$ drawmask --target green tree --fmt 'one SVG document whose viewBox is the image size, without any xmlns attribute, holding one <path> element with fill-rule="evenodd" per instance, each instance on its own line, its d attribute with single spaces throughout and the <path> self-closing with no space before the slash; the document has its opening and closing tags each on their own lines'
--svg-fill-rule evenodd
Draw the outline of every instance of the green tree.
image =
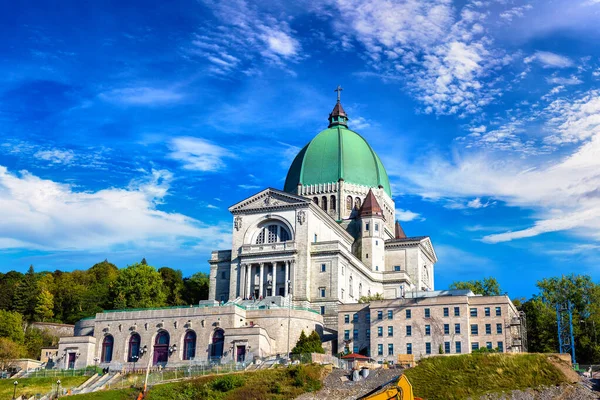
<svg viewBox="0 0 600 400">
<path fill-rule="evenodd" d="M 322 342 L 320 337 L 317 332 L 313 330 L 311 334 L 307 337 L 303 330 L 302 330 L 299 338 L 297 342 L 295 347 L 291 351 L 292 354 L 296 354 L 317 353 L 324 354 L 325 352 L 322 346 Z"/>
<path fill-rule="evenodd" d="M 479 294 L 487 296 L 496 296 L 501 295 L 502 291 L 498 282 L 495 278 L 489 277 L 482 280 L 462 281 L 455 281 L 450 285 L 450 289 L 454 289 L 471 290 L 475 294 Z"/>
<path fill-rule="evenodd" d="M 165 287 L 167 290 L 167 303 L 169 306 L 173 306 L 185 304 L 184 300 L 182 299 L 182 295 L 184 288 L 184 282 L 182 276 L 182 272 L 179 270 L 175 270 L 167 267 L 163 267 L 158 270 L 163 280 Z"/>
<path fill-rule="evenodd" d="M 184 301 L 188 304 L 197 304 L 201 300 L 207 300 L 209 293 L 209 284 L 210 280 L 208 274 L 201 272 L 199 272 L 194 274 L 190 277 L 184 279 L 184 288 L 182 297 Z"/>
<path fill-rule="evenodd" d="M 8 311 L 0 310 L 0 337 L 7 338 L 16 343 L 22 344 L 24 340 L 23 321 L 22 315 L 17 312 Z"/>
<path fill-rule="evenodd" d="M 527 344 L 529 352 L 536 352 L 545 353 L 558 351 L 556 312 L 552 306 L 542 301 L 541 296 L 535 296 L 522 304 L 522 311 L 525 311 L 527 326 Z"/>
<path fill-rule="evenodd" d="M 10 365 L 11 361 L 22 356 L 24 352 L 22 345 L 4 337 L 0 337 L 0 370 L 6 370 Z"/>
<path fill-rule="evenodd" d="M 155 268 L 151 266 L 139 263 L 135 263 L 119 271 L 119 274 L 111 290 L 111 294 L 114 300 L 113 305 L 115 309 L 132 308 L 139 308 L 162 307 L 166 305 L 166 294 L 163 288 L 164 284 L 161 276 Z"/>
<path fill-rule="evenodd" d="M 57 346 L 59 338 L 45 331 L 40 330 L 29 326 L 25 332 L 25 350 L 29 358 L 35 359 L 39 359 L 41 355 L 41 349 L 45 347 Z"/>
<path fill-rule="evenodd" d="M 31 265 L 27 273 L 23 277 L 16 288 L 14 293 L 13 302 L 14 310 L 20 313 L 26 321 L 31 321 L 34 319 L 36 303 L 39 290 L 38 285 L 37 278 L 35 274 L 33 266 Z"/>
<path fill-rule="evenodd" d="M 35 309 L 35 320 L 40 321 L 47 321 L 51 319 L 54 314 L 53 310 L 54 304 L 54 297 L 51 292 L 46 289 L 42 289 L 39 293 L 37 299 L 37 303 Z"/>
<path fill-rule="evenodd" d="M 379 293 L 375 293 L 374 295 L 369 295 L 360 297 L 358 301 L 358 303 L 370 303 L 371 301 L 382 300 L 384 299 L 383 295 Z"/>
<path fill-rule="evenodd" d="M 10 271 L 5 274 L 0 274 L 0 309 L 7 310 L 14 310 L 13 303 L 14 293 L 17 287 L 20 283 L 23 278 L 23 274 L 19 272 L 15 271 Z"/>
</svg>

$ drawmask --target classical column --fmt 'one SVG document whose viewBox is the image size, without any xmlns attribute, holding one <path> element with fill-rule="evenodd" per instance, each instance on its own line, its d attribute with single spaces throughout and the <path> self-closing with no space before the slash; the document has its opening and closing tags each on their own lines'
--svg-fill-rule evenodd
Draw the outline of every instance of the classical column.
<svg viewBox="0 0 600 400">
<path fill-rule="evenodd" d="M 288 296 L 289 282 L 288 282 L 290 277 L 289 276 L 289 261 L 285 261 L 285 287 L 284 294 L 286 298 Z"/>
<path fill-rule="evenodd" d="M 260 263 L 260 267 L 259 286 L 259 297 L 263 296 L 264 297 L 263 291 L 264 277 L 264 263 Z"/>
<path fill-rule="evenodd" d="M 247 264 L 246 267 L 246 282 L 247 280 L 246 289 L 246 298 L 250 298 L 251 294 L 252 286 L 251 287 L 252 271 L 252 264 Z"/>
<path fill-rule="evenodd" d="M 245 296 L 245 285 L 246 281 L 245 276 L 246 270 L 246 266 L 245 264 L 241 264 L 239 268 L 239 276 L 238 280 L 239 284 L 239 297 L 244 298 Z"/>
<path fill-rule="evenodd" d="M 278 295 L 277 290 L 277 274 L 276 276 L 278 264 L 279 263 L 275 262 L 273 263 L 272 264 L 273 271 L 272 276 L 272 295 L 274 296 Z"/>
</svg>

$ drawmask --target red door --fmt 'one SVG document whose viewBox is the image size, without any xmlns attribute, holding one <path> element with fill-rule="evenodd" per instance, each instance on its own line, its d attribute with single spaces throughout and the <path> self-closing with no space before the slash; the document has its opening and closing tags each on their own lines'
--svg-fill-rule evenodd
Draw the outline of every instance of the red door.
<svg viewBox="0 0 600 400">
<path fill-rule="evenodd" d="M 68 356 L 68 369 L 73 369 L 75 368 L 75 364 L 76 354 L 74 353 L 69 353 Z"/>
</svg>

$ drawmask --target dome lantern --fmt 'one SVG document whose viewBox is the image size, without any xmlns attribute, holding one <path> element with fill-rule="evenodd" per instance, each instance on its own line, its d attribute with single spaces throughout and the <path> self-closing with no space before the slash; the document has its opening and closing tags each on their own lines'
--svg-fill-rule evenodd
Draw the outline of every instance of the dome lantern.
<svg viewBox="0 0 600 400">
<path fill-rule="evenodd" d="M 337 102 L 332 111 L 329 115 L 329 128 L 340 125 L 347 127 L 347 123 L 348 119 L 347 115 L 341 104 L 340 97 L 341 92 L 343 89 L 339 84 L 338 87 L 333 91 L 337 92 Z"/>
</svg>

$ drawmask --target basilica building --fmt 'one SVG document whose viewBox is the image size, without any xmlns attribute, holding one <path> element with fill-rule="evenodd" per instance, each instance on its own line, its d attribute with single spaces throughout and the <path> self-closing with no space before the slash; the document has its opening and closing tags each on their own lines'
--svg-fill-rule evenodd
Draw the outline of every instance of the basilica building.
<svg viewBox="0 0 600 400">
<path fill-rule="evenodd" d="M 390 362 L 399 354 L 422 348 L 423 357 L 438 352 L 437 344 L 458 354 L 475 348 L 472 336 L 480 331 L 473 326 L 483 316 L 481 331 L 494 329 L 494 337 L 481 345 L 500 345 L 503 351 L 524 351 L 524 343 L 515 341 L 521 334 L 520 317 L 508 296 L 480 297 L 470 293 L 434 290 L 434 275 L 437 258 L 430 236 L 407 236 L 396 218 L 395 207 L 388 175 L 381 160 L 365 139 L 348 127 L 348 117 L 340 101 L 338 87 L 338 100 L 328 118 L 328 126 L 302 148 L 290 166 L 283 189 L 267 188 L 231 206 L 232 222 L 232 248 L 212 251 L 210 261 L 210 299 L 194 305 L 162 309 L 107 311 L 77 323 L 75 337 L 61 338 L 56 363 L 59 368 L 79 368 L 92 364 L 117 369 L 131 364 L 175 366 L 206 362 L 240 362 L 268 356 L 288 354 L 302 332 L 318 332 L 327 351 L 333 354 L 346 350 L 380 355 Z M 431 343 L 431 319 L 438 314 L 440 318 L 452 318 L 453 334 L 445 324 L 434 333 L 441 335 Z M 383 332 L 384 324 L 388 333 L 403 331 L 404 337 L 371 339 L 371 329 Z M 360 304 L 375 294 L 383 300 Z"/>
</svg>

